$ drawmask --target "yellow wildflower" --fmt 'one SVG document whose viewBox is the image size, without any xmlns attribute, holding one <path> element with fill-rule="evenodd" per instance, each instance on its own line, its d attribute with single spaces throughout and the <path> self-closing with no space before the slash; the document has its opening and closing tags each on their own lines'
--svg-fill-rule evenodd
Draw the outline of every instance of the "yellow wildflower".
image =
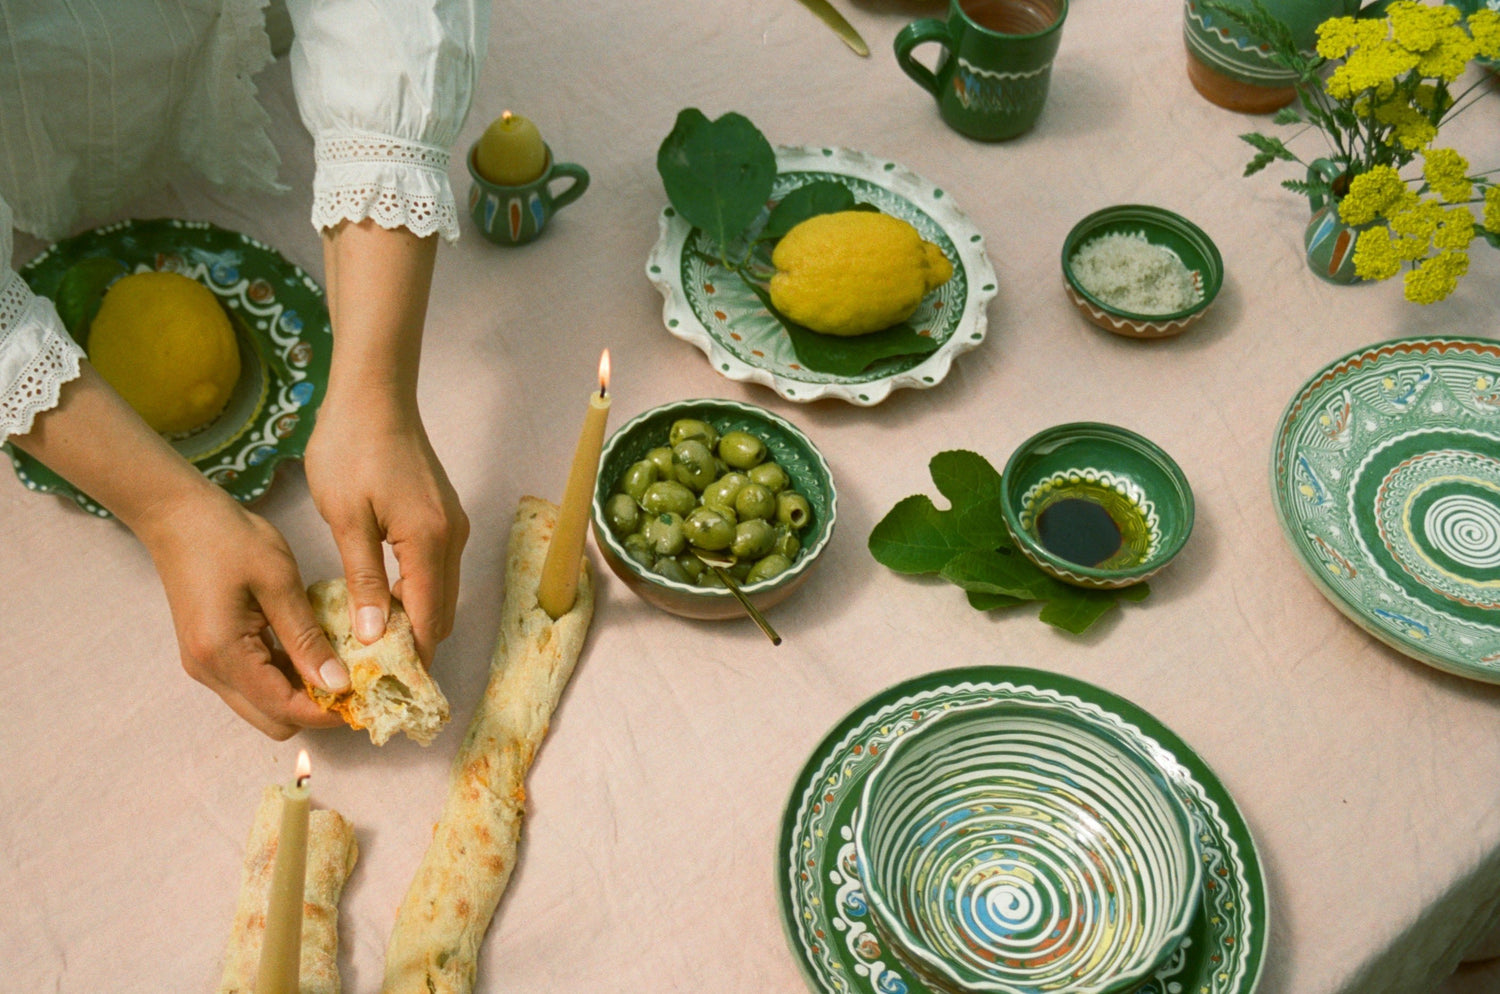
<svg viewBox="0 0 1500 994">
<path fill-rule="evenodd" d="M 1415 201 L 1416 197 L 1408 188 L 1395 169 L 1389 166 L 1378 166 L 1353 178 L 1348 193 L 1341 201 L 1339 211 L 1340 218 L 1347 224 L 1357 225 L 1371 222 L 1377 217 Z"/>
<path fill-rule="evenodd" d="M 1443 207 L 1434 199 L 1424 199 L 1387 212 L 1388 222 L 1393 233 L 1421 239 L 1424 245 L 1431 240 L 1443 218 Z"/>
<path fill-rule="evenodd" d="M 1415 90 L 1413 96 L 1416 105 L 1422 109 L 1430 112 L 1435 111 L 1444 112 L 1452 106 L 1454 99 L 1452 95 L 1430 83 L 1422 83 Z"/>
<path fill-rule="evenodd" d="M 1492 8 L 1482 8 L 1469 15 L 1467 22 L 1469 30 L 1479 55 L 1488 58 L 1500 58 L 1500 12 Z"/>
<path fill-rule="evenodd" d="M 1473 194 L 1473 184 L 1467 175 L 1469 164 L 1465 158 L 1453 149 L 1429 149 L 1424 155 L 1424 178 L 1431 189 L 1449 203 L 1467 202 Z"/>
<path fill-rule="evenodd" d="M 1459 206 L 1444 210 L 1442 219 L 1432 237 L 1432 245 L 1440 251 L 1455 250 L 1466 250 L 1474 235 L 1474 217 L 1467 207 Z"/>
<path fill-rule="evenodd" d="M 1371 89 L 1383 96 L 1393 91 L 1396 79 L 1417 67 L 1420 57 L 1386 39 L 1373 45 L 1353 50 L 1344 63 L 1331 74 L 1325 85 L 1328 95 L 1340 100 L 1352 99 L 1358 94 Z"/>
<path fill-rule="evenodd" d="M 1438 42 L 1420 55 L 1417 64 L 1418 73 L 1425 78 L 1437 78 L 1447 82 L 1455 81 L 1461 76 L 1478 53 L 1478 44 L 1459 27 L 1442 30 Z M 1450 10 L 1455 9 L 1445 6 L 1425 8 L 1435 10 Z"/>
<path fill-rule="evenodd" d="M 1491 186 L 1486 191 L 1484 201 L 1483 227 L 1492 232 L 1500 233 L 1500 186 Z"/>
<path fill-rule="evenodd" d="M 1388 8 L 1387 13 L 1394 41 L 1409 51 L 1419 53 L 1426 52 L 1438 45 L 1445 35 L 1444 29 L 1456 24 L 1459 18 L 1459 10 L 1449 6 L 1427 6 L 1408 0 L 1400 0 Z"/>
<path fill-rule="evenodd" d="M 1403 99 L 1391 99 L 1376 105 L 1374 116 L 1378 122 L 1392 127 L 1391 136 L 1404 148 L 1414 151 L 1424 148 L 1437 137 L 1437 127 L 1423 114 Z M 1354 112 L 1359 113 L 1357 106 Z"/>
<path fill-rule="evenodd" d="M 1455 250 L 1446 250 L 1428 259 L 1415 268 L 1407 272 L 1404 278 L 1404 292 L 1407 299 L 1413 302 L 1425 304 L 1437 302 L 1447 297 L 1455 288 L 1458 281 L 1467 271 L 1469 260 L 1467 253 Z"/>
<path fill-rule="evenodd" d="M 1318 38 L 1316 48 L 1317 53 L 1327 59 L 1340 59 L 1345 57 L 1352 49 L 1377 43 L 1386 38 L 1386 24 L 1382 21 L 1344 17 L 1335 17 L 1322 22 L 1317 29 Z"/>
<path fill-rule="evenodd" d="M 1397 255 L 1388 230 L 1383 227 L 1374 227 L 1360 233 L 1357 239 L 1353 259 L 1356 275 L 1367 280 L 1383 280 L 1393 276 L 1400 270 L 1400 260 Z"/>
</svg>

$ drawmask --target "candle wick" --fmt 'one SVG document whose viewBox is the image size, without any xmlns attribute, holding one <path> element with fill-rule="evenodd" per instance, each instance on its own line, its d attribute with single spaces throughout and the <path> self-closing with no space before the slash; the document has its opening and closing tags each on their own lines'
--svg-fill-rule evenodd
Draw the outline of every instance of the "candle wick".
<svg viewBox="0 0 1500 994">
<path fill-rule="evenodd" d="M 305 787 L 310 779 L 310 774 L 306 775 L 303 775 L 296 777 L 295 784 L 297 788 L 301 788 Z"/>
</svg>

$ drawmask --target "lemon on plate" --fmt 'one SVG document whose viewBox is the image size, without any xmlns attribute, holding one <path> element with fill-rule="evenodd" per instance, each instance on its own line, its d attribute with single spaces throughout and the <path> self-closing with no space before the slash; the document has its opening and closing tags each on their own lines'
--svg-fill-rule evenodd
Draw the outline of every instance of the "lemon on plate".
<svg viewBox="0 0 1500 994">
<path fill-rule="evenodd" d="M 122 277 L 109 288 L 89 329 L 88 357 L 98 372 L 156 431 L 165 434 L 182 434 L 208 423 L 225 408 L 241 372 L 241 360 L 233 328 L 217 297 L 197 281 L 173 272 L 144 272 Z"/>
<path fill-rule="evenodd" d="M 777 271 L 770 281 L 769 293 L 774 306 L 790 319 L 814 331 L 837 336 L 863 335 L 896 325 L 914 313 L 924 296 L 950 279 L 954 270 L 938 245 L 925 241 L 910 223 L 884 213 L 851 210 L 814 216 L 796 225 L 778 242 L 771 259 Z"/>
</svg>

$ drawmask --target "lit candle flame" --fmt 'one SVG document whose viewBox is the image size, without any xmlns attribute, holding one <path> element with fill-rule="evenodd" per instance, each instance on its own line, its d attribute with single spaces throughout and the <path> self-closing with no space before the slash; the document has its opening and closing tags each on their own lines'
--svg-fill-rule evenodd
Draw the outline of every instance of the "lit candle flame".
<svg viewBox="0 0 1500 994">
<path fill-rule="evenodd" d="M 599 392 L 601 397 L 606 395 L 610 377 L 610 355 L 608 349 L 604 349 L 601 354 L 598 370 L 600 388 Z"/>
<path fill-rule="evenodd" d="M 504 122 L 509 122 L 514 115 L 507 109 L 502 112 L 501 119 Z"/>
<path fill-rule="evenodd" d="M 299 751 L 295 769 L 295 779 L 298 786 L 303 786 L 310 777 L 311 768 L 309 755 L 305 748 Z"/>
</svg>

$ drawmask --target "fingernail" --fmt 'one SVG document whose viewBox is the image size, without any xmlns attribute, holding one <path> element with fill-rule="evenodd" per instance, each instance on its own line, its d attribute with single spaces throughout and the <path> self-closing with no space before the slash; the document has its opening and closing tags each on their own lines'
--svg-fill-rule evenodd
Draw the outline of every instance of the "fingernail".
<svg viewBox="0 0 1500 994">
<path fill-rule="evenodd" d="M 379 607 L 368 606 L 359 609 L 356 616 L 357 633 L 363 641 L 372 641 L 379 638 L 384 634 L 387 619 Z"/>
<path fill-rule="evenodd" d="M 329 659 L 320 668 L 319 675 L 326 688 L 330 691 L 337 693 L 348 689 L 350 682 L 348 672 L 341 662 L 335 659 Z"/>
</svg>

